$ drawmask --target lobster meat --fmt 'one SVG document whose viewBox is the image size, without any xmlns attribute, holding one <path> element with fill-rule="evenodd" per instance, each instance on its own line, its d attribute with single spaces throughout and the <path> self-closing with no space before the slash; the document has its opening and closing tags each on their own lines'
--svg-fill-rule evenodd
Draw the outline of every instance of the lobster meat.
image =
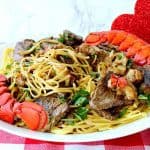
<svg viewBox="0 0 150 150">
<path fill-rule="evenodd" d="M 118 48 L 118 50 L 124 52 L 128 58 L 134 59 L 132 60 L 138 65 L 142 65 L 140 66 L 146 65 L 150 65 L 150 44 L 146 43 L 146 42 L 139 38 L 135 35 L 131 34 L 121 30 L 110 30 L 112 31 L 94 32 L 90 33 L 85 39 L 85 43 L 88 45 L 95 46 L 101 44 L 110 44 Z"/>
<path fill-rule="evenodd" d="M 38 104 L 31 102 L 21 102 L 23 103 L 16 102 L 16 101 L 11 95 L 9 92 L 7 85 L 6 86 L 7 79 L 5 76 L 1 75 L 0 76 L 0 119 L 9 123 L 12 124 L 14 123 L 15 117 L 22 119 L 27 126 L 29 128 L 33 130 L 38 130 L 42 129 L 47 125 L 48 121 L 48 116 L 46 112 L 43 107 Z"/>
</svg>

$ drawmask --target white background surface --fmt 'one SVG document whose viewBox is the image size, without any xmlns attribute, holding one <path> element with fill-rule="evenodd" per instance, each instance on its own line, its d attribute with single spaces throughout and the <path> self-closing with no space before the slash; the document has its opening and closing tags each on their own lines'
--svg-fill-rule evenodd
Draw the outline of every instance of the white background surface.
<svg viewBox="0 0 150 150">
<path fill-rule="evenodd" d="M 77 33 L 85 36 L 88 32 L 92 31 L 109 30 L 113 19 L 117 17 L 119 14 L 126 13 L 132 13 L 134 9 L 134 5 L 136 0 L 0 0 L 0 43 L 5 42 L 10 43 L 15 42 L 24 38 L 31 38 L 38 39 L 47 36 L 52 35 L 56 35 L 61 32 L 65 29 L 69 29 Z"/>
</svg>

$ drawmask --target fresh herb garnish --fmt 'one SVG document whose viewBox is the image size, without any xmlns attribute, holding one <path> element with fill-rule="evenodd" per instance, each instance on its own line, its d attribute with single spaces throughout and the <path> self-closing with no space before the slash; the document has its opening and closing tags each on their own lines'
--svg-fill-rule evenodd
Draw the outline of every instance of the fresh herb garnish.
<svg viewBox="0 0 150 150">
<path fill-rule="evenodd" d="M 129 69 L 130 69 L 133 63 L 134 62 L 130 59 L 128 59 L 126 67 Z"/>
<path fill-rule="evenodd" d="M 6 69 L 11 69 L 12 64 L 7 64 Z"/>
<path fill-rule="evenodd" d="M 92 72 L 90 73 L 91 77 L 95 78 L 99 78 L 100 76 L 101 75 L 97 72 Z"/>
<path fill-rule="evenodd" d="M 32 64 L 34 63 L 31 61 L 29 62 L 25 62 L 25 66 L 27 67 L 31 65 Z"/>
<path fill-rule="evenodd" d="M 64 103 L 66 100 L 64 96 L 59 96 L 59 101 L 60 99 L 61 103 Z"/>
<path fill-rule="evenodd" d="M 72 100 L 74 102 L 80 97 L 88 97 L 90 95 L 89 92 L 82 89 L 78 91 L 77 91 L 73 97 Z"/>
<path fill-rule="evenodd" d="M 65 39 L 63 35 L 60 35 L 60 36 L 57 40 L 62 43 L 64 43 Z"/>
<path fill-rule="evenodd" d="M 120 112 L 118 118 L 120 118 L 124 116 L 127 112 L 127 108 L 123 108 Z"/>
<path fill-rule="evenodd" d="M 66 59 L 70 58 L 70 57 L 66 55 L 62 55 L 63 58 Z"/>
<path fill-rule="evenodd" d="M 25 93 L 26 97 L 30 97 L 30 93 L 29 89 L 23 89 L 23 90 Z"/>
<path fill-rule="evenodd" d="M 74 125 L 77 120 L 78 119 L 65 118 L 67 119 L 62 119 L 62 121 L 63 121 L 68 125 Z"/>
<path fill-rule="evenodd" d="M 80 97 L 75 101 L 74 105 L 79 107 L 84 106 L 86 106 L 89 102 L 89 100 L 85 97 Z"/>
<path fill-rule="evenodd" d="M 120 61 L 124 56 L 124 54 L 123 53 L 119 53 L 117 56 Z"/>
<path fill-rule="evenodd" d="M 75 114 L 74 112 L 75 117 L 79 120 L 83 120 L 87 118 L 87 115 L 89 110 L 85 107 L 78 107 L 80 108 L 76 109 Z"/>
<path fill-rule="evenodd" d="M 139 100 L 143 100 L 147 102 L 148 105 L 150 105 L 150 94 L 140 94 L 138 97 Z"/>
<path fill-rule="evenodd" d="M 92 54 L 91 57 L 93 59 L 97 58 L 97 54 Z"/>
</svg>

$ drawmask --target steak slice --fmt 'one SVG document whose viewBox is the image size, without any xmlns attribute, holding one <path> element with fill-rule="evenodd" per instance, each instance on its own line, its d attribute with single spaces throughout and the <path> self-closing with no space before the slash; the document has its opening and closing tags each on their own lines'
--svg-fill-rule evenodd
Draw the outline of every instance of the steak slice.
<svg viewBox="0 0 150 150">
<path fill-rule="evenodd" d="M 126 105 L 125 104 L 124 96 L 118 95 L 117 95 L 115 91 L 113 91 L 109 88 L 107 86 L 107 82 L 110 77 L 110 74 L 109 74 L 107 75 L 103 78 L 103 79 L 99 81 L 97 86 L 93 93 L 92 92 L 90 103 L 90 107 L 97 112 L 98 112 L 99 115 L 111 120 L 116 118 L 117 114 L 116 116 L 117 113 L 112 113 L 115 107 L 116 108 L 122 106 Z M 111 108 L 111 112 L 110 110 Z"/>
<path fill-rule="evenodd" d="M 99 110 L 107 109 L 112 107 L 119 106 L 123 105 L 124 104 L 123 100 L 123 96 L 120 96 L 116 95 L 116 92 L 111 90 L 111 89 L 107 87 L 107 82 L 110 76 L 110 74 L 108 75 L 106 75 L 105 78 L 99 81 L 97 86 L 93 93 L 92 94 L 90 104 L 91 108 Z"/>
<path fill-rule="evenodd" d="M 15 47 L 14 50 L 14 57 L 16 61 L 18 61 L 23 57 L 18 53 L 21 51 L 27 50 L 33 46 L 33 44 L 35 41 L 31 39 L 26 39 L 20 42 L 17 42 Z"/>
<path fill-rule="evenodd" d="M 41 98 L 36 99 L 36 103 L 37 103 L 44 107 L 48 114 L 49 118 L 49 125 L 46 130 L 48 130 L 52 128 L 54 126 L 59 122 L 61 118 L 65 116 L 69 109 L 69 106 L 67 102 L 63 102 L 63 104 L 59 98 L 59 95 L 58 94 L 54 94 L 49 96 L 43 97 L 39 97 Z"/>
</svg>

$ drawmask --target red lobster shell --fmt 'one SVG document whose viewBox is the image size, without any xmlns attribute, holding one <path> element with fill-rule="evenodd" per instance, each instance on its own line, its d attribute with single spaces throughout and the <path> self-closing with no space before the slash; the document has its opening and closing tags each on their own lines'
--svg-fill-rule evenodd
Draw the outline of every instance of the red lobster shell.
<svg viewBox="0 0 150 150">
<path fill-rule="evenodd" d="M 126 55 L 128 58 L 132 58 L 135 63 L 139 65 L 150 65 L 150 44 L 146 43 L 146 42 L 139 38 L 135 35 L 128 33 L 124 31 L 118 30 L 114 30 L 110 31 L 98 32 L 93 32 L 88 35 L 85 40 L 85 43 L 89 45 L 98 45 L 104 43 L 110 44 L 116 46 L 117 46 L 119 51 L 123 51 Z"/>
</svg>

